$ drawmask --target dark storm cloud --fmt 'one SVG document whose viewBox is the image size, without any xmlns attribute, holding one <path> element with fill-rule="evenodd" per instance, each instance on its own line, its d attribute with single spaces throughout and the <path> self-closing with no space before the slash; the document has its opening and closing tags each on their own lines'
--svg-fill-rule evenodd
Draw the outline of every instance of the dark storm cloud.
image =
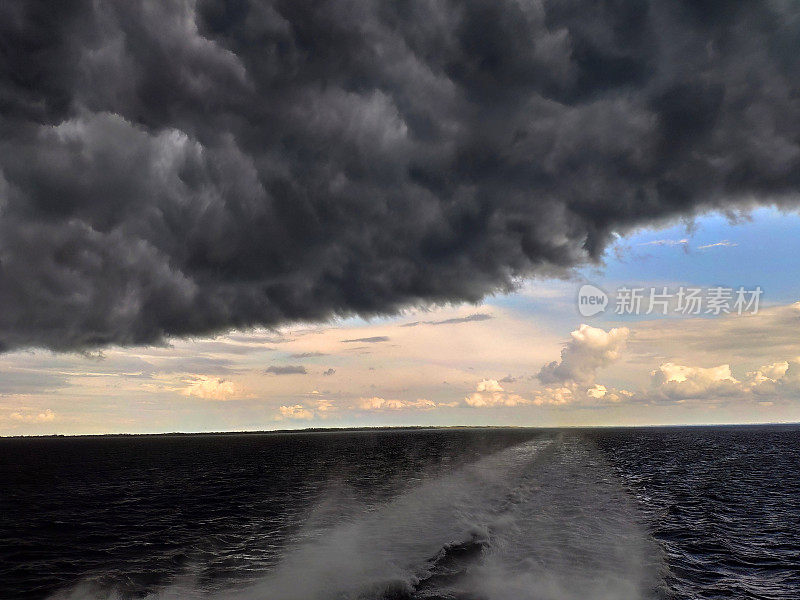
<svg viewBox="0 0 800 600">
<path fill-rule="evenodd" d="M 302 374 L 307 374 L 305 367 L 301 365 L 293 365 L 279 366 L 273 365 L 264 370 L 268 374 L 279 375 Z"/>
<path fill-rule="evenodd" d="M 712 209 L 731 210 L 760 202 L 795 203 L 800 182 L 799 4 L 790 1 L 480 0 L 472 1 L 265 0 L 31 1 L 0 4 L 0 349 L 40 346 L 61 350 L 162 342 L 164 338 L 349 315 L 387 314 L 409 305 L 479 300 L 486 294 L 511 287 L 520 276 L 556 274 L 599 257 L 614 232 Z"/>
</svg>

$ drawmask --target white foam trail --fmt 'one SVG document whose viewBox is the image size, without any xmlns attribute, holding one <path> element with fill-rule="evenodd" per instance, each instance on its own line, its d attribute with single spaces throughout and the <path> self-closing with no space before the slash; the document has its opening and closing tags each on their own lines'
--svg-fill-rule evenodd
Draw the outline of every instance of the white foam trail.
<svg viewBox="0 0 800 600">
<path fill-rule="evenodd" d="M 627 600 L 636 600 L 654 597 L 660 578 L 660 552 L 640 522 L 633 503 L 611 477 L 607 468 L 589 448 L 573 440 L 555 448 L 551 459 L 528 474 L 516 489 L 502 520 L 494 523 L 486 553 L 458 584 L 459 591 L 488 600 Z"/>
<path fill-rule="evenodd" d="M 389 589 L 410 590 L 424 572 L 428 562 L 445 544 L 469 539 L 473 534 L 486 531 L 492 508 L 508 491 L 509 482 L 516 479 L 521 468 L 533 460 L 543 446 L 543 442 L 531 442 L 485 458 L 454 473 L 424 482 L 379 508 L 320 533 L 316 540 L 310 540 L 290 552 L 274 572 L 246 590 L 220 596 L 228 600 L 249 600 L 259 598 L 279 600 L 374 597 Z"/>
<path fill-rule="evenodd" d="M 211 598 L 215 600 L 333 600 L 381 598 L 388 592 L 422 598 L 426 592 L 414 590 L 418 583 L 437 569 L 431 560 L 448 544 L 477 536 L 486 541 L 481 552 L 457 568 L 459 574 L 430 592 L 440 597 L 498 600 L 639 600 L 649 598 L 658 578 L 658 555 L 651 540 L 639 524 L 632 504 L 612 479 L 597 455 L 576 439 L 533 441 L 510 448 L 443 476 L 427 480 L 378 507 L 366 507 L 336 524 L 306 529 L 272 572 L 245 588 L 202 595 L 192 583 L 180 582 L 151 597 L 160 600 Z M 69 600 L 100 596 L 60 596 Z"/>
</svg>

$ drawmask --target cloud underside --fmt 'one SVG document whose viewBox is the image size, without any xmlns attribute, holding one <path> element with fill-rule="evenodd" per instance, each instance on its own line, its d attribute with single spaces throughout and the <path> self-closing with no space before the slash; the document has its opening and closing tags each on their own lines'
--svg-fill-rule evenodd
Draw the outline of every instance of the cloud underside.
<svg viewBox="0 0 800 600">
<path fill-rule="evenodd" d="M 37 346 L 60 350 L 162 342 L 164 338 L 357 314 L 383 314 L 425 302 L 476 301 L 488 293 L 508 288 L 521 276 L 557 274 L 600 256 L 613 233 L 707 210 L 735 210 L 763 201 L 794 206 L 800 181 L 800 110 L 796 53 L 800 6 L 792 2 L 596 2 L 570 0 L 371 3 L 289 1 L 4 3 L 0 9 L 0 35 L 15 52 L 3 55 L 0 100 L 0 350 Z"/>
</svg>

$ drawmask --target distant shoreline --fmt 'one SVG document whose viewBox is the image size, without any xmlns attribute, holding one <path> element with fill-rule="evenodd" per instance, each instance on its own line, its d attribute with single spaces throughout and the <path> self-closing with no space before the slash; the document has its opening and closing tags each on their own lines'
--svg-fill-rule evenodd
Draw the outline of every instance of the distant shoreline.
<svg viewBox="0 0 800 600">
<path fill-rule="evenodd" d="M 0 439 L 108 438 L 211 436 L 283 435 L 290 434 L 339 433 L 409 431 L 508 429 L 527 429 L 541 431 L 576 430 L 641 429 L 710 428 L 747 428 L 770 427 L 800 427 L 800 422 L 764 422 L 760 423 L 687 424 L 616 425 L 594 425 L 542 426 L 488 425 L 421 426 L 411 425 L 406 426 L 342 427 L 264 430 L 189 432 L 127 433 L 69 434 L 25 435 L 2 435 Z"/>
</svg>

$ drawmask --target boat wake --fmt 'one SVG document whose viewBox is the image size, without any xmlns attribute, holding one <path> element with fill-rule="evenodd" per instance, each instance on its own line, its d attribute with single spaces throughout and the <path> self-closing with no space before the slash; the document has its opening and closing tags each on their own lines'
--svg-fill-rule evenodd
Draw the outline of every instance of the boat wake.
<svg viewBox="0 0 800 600">
<path fill-rule="evenodd" d="M 382 504 L 363 506 L 334 521 L 310 519 L 272 570 L 247 583 L 226 582 L 225 587 L 201 585 L 191 575 L 148 596 L 152 600 L 202 599 L 217 600 L 313 600 L 354 599 L 416 600 L 427 599 L 492 600 L 632 600 L 660 598 L 661 558 L 657 547 L 646 531 L 632 501 L 619 486 L 599 453 L 576 437 L 560 435 L 552 439 L 538 439 L 500 451 L 450 473 L 422 481 Z M 59 599 L 120 598 L 112 592 L 80 587 L 53 597 Z"/>
</svg>

